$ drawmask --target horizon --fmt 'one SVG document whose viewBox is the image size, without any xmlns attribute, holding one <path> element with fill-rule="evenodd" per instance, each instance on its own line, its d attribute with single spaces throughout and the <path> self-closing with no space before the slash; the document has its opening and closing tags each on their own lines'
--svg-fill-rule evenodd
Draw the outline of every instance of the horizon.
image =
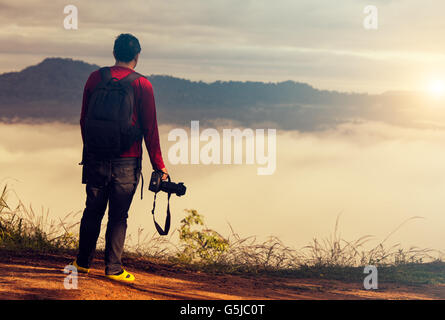
<svg viewBox="0 0 445 320">
<path fill-rule="evenodd" d="M 195 80 L 188 78 L 180 77 L 173 74 L 142 74 L 146 77 L 154 76 L 169 77 L 181 80 L 189 81 L 193 83 L 203 83 L 211 85 L 217 83 L 228 83 L 232 82 L 237 83 L 250 83 L 273 84 L 280 84 L 290 82 L 296 84 L 300 84 L 307 85 L 313 89 L 319 91 L 333 92 L 343 94 L 351 94 L 364 95 L 375 96 L 393 94 L 414 94 L 429 95 L 428 90 L 390 90 L 384 91 L 380 93 L 373 93 L 353 91 L 343 91 L 333 90 L 318 88 L 314 86 L 310 83 L 302 82 L 290 79 L 278 81 L 272 81 L 248 80 L 215 80 L 213 81 Z M 100 68 L 101 66 L 95 63 L 90 63 L 83 60 L 70 57 L 48 56 L 34 64 L 25 66 L 18 70 L 3 71 L 0 76 L 11 73 L 19 73 L 31 67 L 39 65 L 47 60 L 59 60 L 57 59 L 63 60 L 83 63 Z M 139 72 L 137 68 L 136 66 L 135 71 Z"/>
<path fill-rule="evenodd" d="M 281 82 L 243 81 L 217 81 L 213 82 L 195 81 L 170 75 L 161 75 L 151 74 L 146 76 L 153 85 L 158 111 L 158 119 L 163 123 L 189 126 L 191 120 L 200 120 L 206 125 L 221 121 L 229 121 L 231 126 L 245 126 L 259 129 L 266 125 L 281 130 L 317 131 L 335 127 L 343 123 L 375 121 L 412 128 L 437 129 L 444 129 L 445 109 L 441 108 L 445 100 L 440 83 L 435 92 L 417 91 L 387 91 L 381 94 L 375 94 L 321 90 L 308 83 L 289 80 Z M 3 106 L 1 120 L 7 122 L 35 122 L 60 120 L 64 122 L 77 123 L 82 96 L 81 91 L 90 73 L 96 70 L 100 66 L 73 58 L 48 57 L 19 71 L 1 74 L 0 102 Z M 45 80 L 34 82 L 26 81 L 26 77 Z M 239 112 L 233 113 L 235 107 Z M 184 96 L 185 90 L 190 92 Z"/>
</svg>

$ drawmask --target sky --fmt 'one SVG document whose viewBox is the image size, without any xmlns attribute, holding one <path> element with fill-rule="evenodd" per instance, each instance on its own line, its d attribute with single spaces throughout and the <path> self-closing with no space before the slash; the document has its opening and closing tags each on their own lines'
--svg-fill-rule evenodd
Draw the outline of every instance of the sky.
<svg viewBox="0 0 445 320">
<path fill-rule="evenodd" d="M 102 65 L 113 64 L 111 52 L 114 39 L 121 32 L 131 32 L 140 39 L 142 47 L 141 59 L 137 70 L 145 74 L 166 74 L 193 80 L 213 81 L 218 80 L 246 80 L 270 82 L 290 80 L 306 82 L 320 89 L 377 93 L 395 90 L 423 90 L 445 79 L 445 50 L 443 13 L 445 9 L 445 2 L 438 0 L 343 0 L 339 1 L 323 0 L 195 0 L 179 1 L 141 0 L 55 1 L 33 0 L 8 1 L 0 0 L 0 68 L 0 72 L 18 71 L 49 56 L 68 57 Z M 71 4 L 78 8 L 78 30 L 65 30 L 63 22 L 65 18 L 64 7 Z M 378 29 L 366 30 L 362 24 L 368 15 L 364 10 L 367 5 L 374 5 L 378 10 Z"/>
</svg>

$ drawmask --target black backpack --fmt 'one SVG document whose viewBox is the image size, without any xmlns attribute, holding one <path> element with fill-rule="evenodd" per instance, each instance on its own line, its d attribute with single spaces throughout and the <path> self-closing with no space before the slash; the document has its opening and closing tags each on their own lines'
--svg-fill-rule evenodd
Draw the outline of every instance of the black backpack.
<svg viewBox="0 0 445 320">
<path fill-rule="evenodd" d="M 119 157 L 122 153 L 130 148 L 134 142 L 141 138 L 142 132 L 138 123 L 134 125 L 132 123 L 133 110 L 135 106 L 134 90 L 130 83 L 142 76 L 135 72 L 130 73 L 129 75 L 120 80 L 113 78 L 109 66 L 99 69 L 102 80 L 92 92 L 89 102 L 85 121 L 84 134 L 84 145 L 86 154 L 95 158 L 104 159 Z"/>
</svg>

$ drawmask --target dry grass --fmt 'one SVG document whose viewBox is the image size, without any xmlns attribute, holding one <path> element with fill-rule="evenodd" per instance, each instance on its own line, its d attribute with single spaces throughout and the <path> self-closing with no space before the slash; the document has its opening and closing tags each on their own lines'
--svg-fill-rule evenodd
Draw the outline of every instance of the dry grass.
<svg viewBox="0 0 445 320">
<path fill-rule="evenodd" d="M 339 233 L 339 215 L 332 235 L 324 240 L 313 239 L 309 245 L 299 249 L 291 248 L 275 237 L 270 237 L 266 241 L 258 242 L 256 237 L 242 237 L 230 226 L 231 234 L 226 238 L 201 223 L 197 224 L 198 229 L 191 229 L 173 230 L 169 237 L 162 237 L 154 233 L 144 236 L 144 230 L 140 228 L 134 240 L 130 235 L 126 247 L 127 254 L 148 258 L 172 262 L 186 267 L 214 272 L 237 273 L 255 273 L 264 272 L 286 274 L 297 276 L 315 276 L 339 278 L 350 276 L 351 272 L 358 272 L 357 268 L 369 265 L 384 267 L 391 271 L 392 278 L 397 278 L 398 273 L 391 268 L 403 266 L 422 266 L 428 263 L 442 263 L 439 268 L 443 268 L 443 253 L 432 249 L 411 248 L 405 249 L 399 244 L 388 245 L 389 240 L 393 234 L 409 221 L 421 218 L 413 217 L 403 222 L 375 246 L 369 246 L 374 237 L 367 235 L 351 241 L 343 240 Z M 7 200 L 9 191 L 5 185 L 0 198 L 0 247 L 13 250 L 28 249 L 42 251 L 77 250 L 79 217 L 72 213 L 57 221 L 50 219 L 48 210 L 37 214 L 31 206 L 27 207 L 21 202 L 13 209 L 9 207 Z M 180 240 L 184 235 L 184 230 L 194 236 L 195 242 L 185 242 Z M 194 210 L 185 210 L 190 214 L 194 213 L 194 218 L 203 221 L 203 217 Z M 433 270 L 425 277 L 445 281 L 442 276 L 436 277 Z M 187 255 L 195 255 L 199 251 L 198 259 L 188 259 Z M 214 251 L 221 243 L 225 244 L 222 250 Z M 214 245 L 209 247 L 209 241 Z M 72 222 L 76 218 L 77 222 Z"/>
<path fill-rule="evenodd" d="M 339 266 L 348 267 L 372 265 L 397 265 L 411 263 L 418 263 L 435 261 L 443 259 L 443 253 L 437 250 L 413 247 L 406 249 L 402 247 L 400 243 L 390 245 L 386 244 L 393 234 L 410 221 L 423 218 L 417 216 L 409 218 L 403 222 L 392 231 L 381 241 L 375 246 L 367 245 L 376 238 L 370 235 L 366 235 L 352 241 L 343 240 L 338 231 L 340 214 L 337 218 L 333 234 L 330 238 L 320 241 L 314 238 L 311 244 L 303 248 L 306 254 L 304 260 L 306 265 L 313 266 Z"/>
<path fill-rule="evenodd" d="M 73 220 L 73 213 L 69 214 L 62 220 L 57 221 L 50 218 L 49 211 L 43 211 L 38 215 L 31 206 L 27 207 L 19 200 L 18 205 L 14 208 L 10 208 L 7 202 L 9 191 L 5 185 L 0 198 L 0 246 L 12 249 L 30 249 L 48 251 L 48 250 L 71 249 L 77 248 L 78 242 L 78 237 L 74 230 L 79 223 L 70 223 L 69 221 Z"/>
</svg>

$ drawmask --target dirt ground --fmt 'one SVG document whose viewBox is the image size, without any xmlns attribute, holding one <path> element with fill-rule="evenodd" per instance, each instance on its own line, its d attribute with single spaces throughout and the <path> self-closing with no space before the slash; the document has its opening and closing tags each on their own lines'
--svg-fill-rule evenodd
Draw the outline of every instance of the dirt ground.
<svg viewBox="0 0 445 320">
<path fill-rule="evenodd" d="M 104 277 L 103 262 L 97 258 L 89 275 L 79 274 L 78 289 L 67 290 L 64 286 L 64 280 L 67 275 L 63 273 L 64 267 L 71 262 L 72 257 L 68 255 L 34 254 L 15 253 L 0 251 L 0 299 L 37 299 L 128 300 L 165 300 L 176 299 L 185 300 L 194 299 L 213 300 L 218 299 L 231 300 L 254 299 L 264 300 L 269 299 L 277 300 L 288 299 L 439 299 L 445 299 L 445 285 L 413 286 L 379 283 L 379 290 L 365 290 L 362 283 L 350 283 L 331 280 L 282 278 L 263 276 L 212 275 L 200 272 L 178 269 L 172 266 L 159 264 L 138 259 L 128 259 L 124 261 L 128 270 L 134 273 L 136 280 L 132 285 L 115 282 Z"/>
</svg>

